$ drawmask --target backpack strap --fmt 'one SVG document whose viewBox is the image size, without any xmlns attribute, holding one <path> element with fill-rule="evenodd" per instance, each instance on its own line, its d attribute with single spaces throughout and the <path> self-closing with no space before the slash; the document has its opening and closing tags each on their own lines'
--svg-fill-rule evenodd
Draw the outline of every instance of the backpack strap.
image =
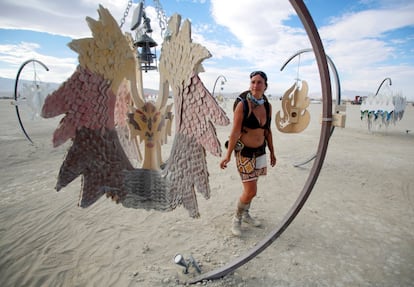
<svg viewBox="0 0 414 287">
<path fill-rule="evenodd" d="M 237 97 L 237 101 L 236 106 L 240 100 L 243 104 L 243 113 L 245 119 L 248 115 L 249 109 L 248 103 L 246 99 L 247 98 L 244 98 L 240 96 Z"/>
<path fill-rule="evenodd" d="M 270 109 L 270 105 L 267 98 L 265 96 L 265 103 L 264 103 L 266 111 L 266 115 L 267 119 L 266 121 L 268 124 L 266 127 L 266 129 L 270 129 L 271 127 L 271 118 Z"/>
</svg>

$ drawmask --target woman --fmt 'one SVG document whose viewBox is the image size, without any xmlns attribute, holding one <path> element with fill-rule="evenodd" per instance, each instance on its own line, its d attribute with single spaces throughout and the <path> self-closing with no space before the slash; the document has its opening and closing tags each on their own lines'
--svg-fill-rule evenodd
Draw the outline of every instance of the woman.
<svg viewBox="0 0 414 287">
<path fill-rule="evenodd" d="M 225 169 L 230 161 L 233 150 L 236 158 L 236 163 L 243 185 L 243 191 L 237 203 L 237 207 L 235 215 L 232 221 L 232 233 L 236 236 L 241 236 L 241 221 L 245 222 L 254 226 L 260 226 L 260 222 L 249 215 L 249 210 L 251 202 L 257 192 L 257 185 L 258 177 L 267 174 L 266 157 L 265 151 L 267 144 L 270 154 L 270 163 L 272 167 L 276 165 L 276 159 L 274 151 L 272 135 L 270 126 L 272 111 L 270 103 L 267 100 L 264 93 L 267 88 L 267 77 L 265 73 L 261 71 L 255 71 L 250 74 L 250 90 L 241 94 L 240 98 L 246 98 L 240 100 L 234 108 L 234 114 L 232 130 L 227 143 L 227 151 L 226 155 L 220 164 L 221 169 Z"/>
</svg>

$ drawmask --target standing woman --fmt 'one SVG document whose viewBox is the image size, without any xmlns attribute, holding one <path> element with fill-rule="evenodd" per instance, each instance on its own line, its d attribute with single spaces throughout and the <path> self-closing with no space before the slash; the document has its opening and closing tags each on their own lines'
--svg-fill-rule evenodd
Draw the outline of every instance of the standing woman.
<svg viewBox="0 0 414 287">
<path fill-rule="evenodd" d="M 230 161 L 233 150 L 236 158 L 236 163 L 243 185 L 243 191 L 237 203 L 236 212 L 232 221 L 232 233 L 236 236 L 241 236 L 241 221 L 245 222 L 254 226 L 260 226 L 260 222 L 249 215 L 249 210 L 251 202 L 257 192 L 257 185 L 258 177 L 267 174 L 266 146 L 268 147 L 270 155 L 270 163 L 272 167 L 276 165 L 276 159 L 273 144 L 271 128 L 271 120 L 272 110 L 271 105 L 267 100 L 264 93 L 267 88 L 267 77 L 265 73 L 261 71 L 255 71 L 250 74 L 250 89 L 239 96 L 241 99 L 234 108 L 234 115 L 232 128 L 227 145 L 227 152 L 220 164 L 221 169 L 225 169 Z"/>
</svg>

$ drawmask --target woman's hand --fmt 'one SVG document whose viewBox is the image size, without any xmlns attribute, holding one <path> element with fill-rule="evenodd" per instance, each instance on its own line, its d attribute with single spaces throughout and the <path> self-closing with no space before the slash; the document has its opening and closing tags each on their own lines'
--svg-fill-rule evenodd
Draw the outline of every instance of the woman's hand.
<svg viewBox="0 0 414 287">
<path fill-rule="evenodd" d="M 271 153 L 270 156 L 270 163 L 273 168 L 275 166 L 277 161 L 276 158 L 275 154 L 273 153 Z"/>
<path fill-rule="evenodd" d="M 220 163 L 220 168 L 223 169 L 227 168 L 227 163 L 230 162 L 230 158 L 227 157 L 223 159 Z"/>
</svg>

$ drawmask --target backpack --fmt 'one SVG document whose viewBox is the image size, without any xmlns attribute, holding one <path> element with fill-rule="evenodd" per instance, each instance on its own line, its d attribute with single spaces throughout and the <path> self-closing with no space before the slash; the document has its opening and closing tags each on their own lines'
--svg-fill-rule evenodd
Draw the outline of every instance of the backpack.
<svg viewBox="0 0 414 287">
<path fill-rule="evenodd" d="M 235 99 L 233 106 L 233 111 L 235 110 L 239 102 L 242 101 L 243 105 L 244 120 L 249 114 L 249 108 L 247 100 L 247 95 L 249 92 L 250 91 L 246 91 L 242 93 Z M 266 114 L 268 118 L 268 119 L 271 117 L 270 112 L 270 106 L 267 98 L 264 94 L 263 97 L 265 101 L 264 106 L 265 104 Z M 269 121 L 269 126 L 267 127 L 269 130 L 270 126 L 270 121 Z"/>
</svg>

